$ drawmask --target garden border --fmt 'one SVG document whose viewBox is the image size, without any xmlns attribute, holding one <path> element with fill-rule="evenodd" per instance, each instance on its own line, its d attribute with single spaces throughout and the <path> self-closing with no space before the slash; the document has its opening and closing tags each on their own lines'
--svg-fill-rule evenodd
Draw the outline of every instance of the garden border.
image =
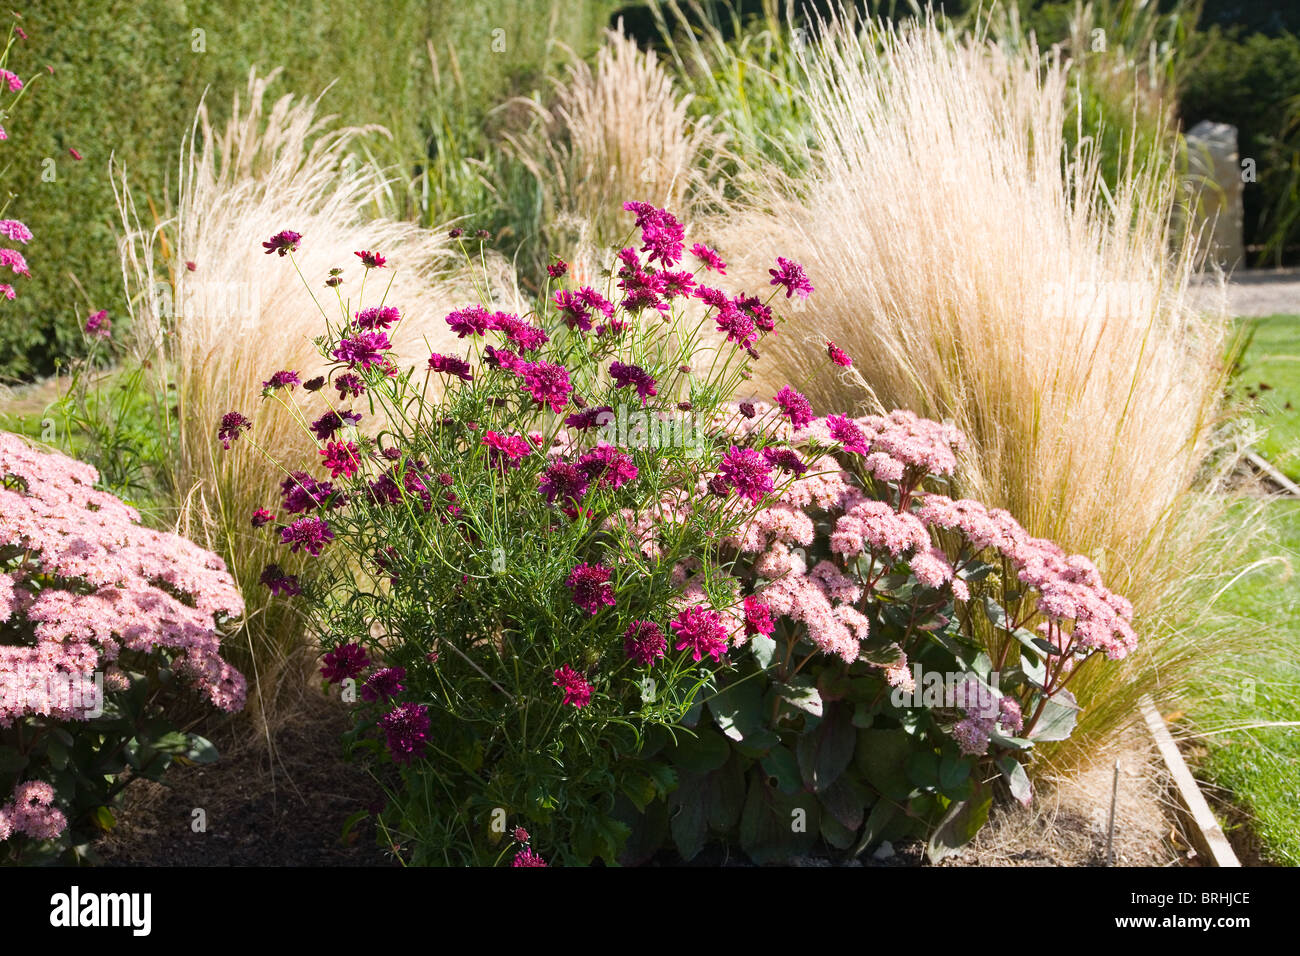
<svg viewBox="0 0 1300 956">
<path fill-rule="evenodd" d="M 1150 696 L 1144 695 L 1139 702 L 1140 711 L 1173 781 L 1176 800 L 1188 825 L 1188 831 L 1196 848 L 1212 865 L 1220 867 L 1238 867 L 1242 866 L 1182 756 L 1174 739 Z"/>
</svg>

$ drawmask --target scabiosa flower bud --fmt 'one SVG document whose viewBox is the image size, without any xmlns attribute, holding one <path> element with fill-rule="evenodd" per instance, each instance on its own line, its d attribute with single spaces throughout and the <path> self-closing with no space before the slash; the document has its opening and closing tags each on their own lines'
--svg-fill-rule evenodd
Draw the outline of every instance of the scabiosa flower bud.
<svg viewBox="0 0 1300 956">
<path fill-rule="evenodd" d="M 693 410 L 693 406 L 691 402 L 687 401 L 683 401 L 678 403 L 677 408 L 681 411 L 685 412 L 689 412 Z"/>
<path fill-rule="evenodd" d="M 303 383 L 304 390 L 308 392 L 315 392 L 320 390 L 324 386 L 325 382 L 324 376 L 316 376 Z"/>
<path fill-rule="evenodd" d="M 274 521 L 276 516 L 272 512 L 265 508 L 256 509 L 251 518 L 251 525 L 255 528 L 260 528 Z"/>
<path fill-rule="evenodd" d="M 593 689 L 585 676 L 565 664 L 554 672 L 553 686 L 560 687 L 564 692 L 563 705 L 571 705 L 577 708 L 585 707 L 590 701 Z"/>
<path fill-rule="evenodd" d="M 438 479 L 439 484 L 445 487 L 451 486 L 453 483 L 453 476 L 446 472 L 439 474 Z"/>
<path fill-rule="evenodd" d="M 285 230 L 278 233 L 262 244 L 267 255 L 275 253 L 282 257 L 288 253 L 297 249 L 302 237 L 299 233 L 289 230 Z"/>
<path fill-rule="evenodd" d="M 753 419 L 757 413 L 753 403 L 746 401 L 744 402 L 739 402 L 738 409 L 741 415 L 747 419 Z"/>
<path fill-rule="evenodd" d="M 664 656 L 667 648 L 667 641 L 661 628 L 652 621 L 633 621 L 624 634 L 624 643 L 626 656 L 639 666 L 649 666 Z"/>
<path fill-rule="evenodd" d="M 222 444 L 223 448 L 228 450 L 233 442 L 245 431 L 251 429 L 252 421 L 240 413 L 231 411 L 223 416 L 218 431 L 218 437 Z"/>
<path fill-rule="evenodd" d="M 726 480 L 720 475 L 714 475 L 709 478 L 707 484 L 708 489 L 711 494 L 720 497 L 727 497 L 730 493 L 730 486 Z"/>
<path fill-rule="evenodd" d="M 362 263 L 366 269 L 383 268 L 386 262 L 386 258 L 378 253 L 369 251 L 357 251 L 353 254 L 361 259 Z"/>
<path fill-rule="evenodd" d="M 683 364 L 678 367 L 678 371 L 682 374 L 686 375 L 691 373 L 691 368 L 688 364 Z"/>
<path fill-rule="evenodd" d="M 530 835 L 526 829 L 521 826 L 514 829 L 512 835 L 514 840 L 521 844 L 527 844 L 530 839 Z"/>
<path fill-rule="evenodd" d="M 613 587 L 609 582 L 611 571 L 600 564 L 593 565 L 584 563 L 575 567 L 565 582 L 571 591 L 575 604 L 592 615 L 597 614 L 605 606 L 615 606 Z"/>
<path fill-rule="evenodd" d="M 450 239 L 458 239 L 464 236 L 464 230 L 459 227 L 454 227 L 447 232 Z"/>
<path fill-rule="evenodd" d="M 547 266 L 547 272 L 550 277 L 558 279 L 564 276 L 568 271 L 569 266 L 563 259 L 557 259 L 556 262 L 552 263 Z"/>
</svg>

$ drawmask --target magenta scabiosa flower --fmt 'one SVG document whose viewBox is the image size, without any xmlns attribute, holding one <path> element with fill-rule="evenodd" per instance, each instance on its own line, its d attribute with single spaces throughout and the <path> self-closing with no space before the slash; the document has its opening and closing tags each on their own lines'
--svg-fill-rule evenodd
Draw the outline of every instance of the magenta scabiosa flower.
<svg viewBox="0 0 1300 956">
<path fill-rule="evenodd" d="M 833 342 L 827 341 L 827 347 L 828 355 L 834 364 L 841 367 L 848 367 L 852 366 L 852 359 L 841 349 Z"/>
<path fill-rule="evenodd" d="M 599 482 L 599 487 L 617 489 L 638 477 L 638 470 L 631 456 L 603 442 L 595 448 L 581 455 L 578 460 L 578 464 L 589 480 Z"/>
<path fill-rule="evenodd" d="M 562 278 L 568 271 L 568 265 L 563 259 L 557 259 L 555 262 L 548 265 L 547 270 L 548 276 L 555 279 Z"/>
<path fill-rule="evenodd" d="M 774 484 L 770 472 L 770 466 L 760 452 L 737 446 L 732 446 L 725 456 L 719 468 L 718 476 L 732 489 L 755 505 L 767 494 L 773 492 Z"/>
<path fill-rule="evenodd" d="M 583 499 L 588 489 L 589 477 L 578 465 L 565 462 L 555 462 L 548 467 L 541 477 L 539 491 L 548 502 L 554 504 L 558 499 L 562 505 L 578 505 Z"/>
<path fill-rule="evenodd" d="M 274 521 L 276 517 L 274 513 L 265 508 L 257 508 L 251 517 L 251 525 L 255 528 L 260 528 Z"/>
<path fill-rule="evenodd" d="M 492 325 L 492 316 L 486 309 L 479 305 L 472 305 L 465 308 L 454 311 L 447 316 L 445 320 L 451 329 L 457 333 L 458 338 L 483 335 Z"/>
<path fill-rule="evenodd" d="M 746 636 L 763 635 L 771 635 L 776 627 L 772 618 L 770 607 L 753 595 L 745 596 L 744 602 L 745 632 Z"/>
<path fill-rule="evenodd" d="M 568 403 L 572 388 L 567 369 L 561 365 L 543 362 L 525 363 L 522 372 L 522 390 L 527 391 L 539 407 L 549 407 L 552 412 L 561 412 Z"/>
<path fill-rule="evenodd" d="M 648 372 L 638 366 L 615 361 L 610 364 L 610 374 L 618 388 L 635 387 L 638 395 L 642 400 L 643 404 L 652 396 L 657 396 L 657 382 Z"/>
<path fill-rule="evenodd" d="M 406 676 L 406 670 L 402 667 L 390 667 L 377 670 L 362 684 L 361 695 L 363 699 L 369 702 L 387 701 L 405 689 L 402 683 Z"/>
<path fill-rule="evenodd" d="M 332 478 L 342 477 L 349 478 L 356 474 L 359 467 L 358 454 L 358 446 L 350 441 L 343 442 L 329 441 L 325 448 L 318 450 L 324 459 L 322 463 L 330 472 Z"/>
<path fill-rule="evenodd" d="M 379 723 L 386 736 L 387 746 L 395 763 L 410 764 L 412 760 L 424 755 L 430 723 L 427 707 L 413 703 L 403 703 L 380 719 Z"/>
<path fill-rule="evenodd" d="M 765 460 L 773 467 L 785 473 L 797 476 L 801 476 L 807 472 L 808 467 L 794 450 L 790 448 L 781 448 L 765 447 L 762 452 Z"/>
<path fill-rule="evenodd" d="M 346 426 L 354 426 L 361 421 L 361 415 L 350 410 L 339 412 L 329 410 L 310 425 L 311 430 L 319 441 L 328 441 L 341 429 Z"/>
<path fill-rule="evenodd" d="M 695 243 L 690 250 L 693 256 L 707 268 L 721 275 L 726 275 L 726 264 L 716 251 L 701 243 Z"/>
<path fill-rule="evenodd" d="M 356 643 L 346 643 L 336 647 L 324 655 L 320 674 L 330 683 L 338 683 L 346 679 L 356 679 L 369 663 L 365 650 Z"/>
<path fill-rule="evenodd" d="M 806 397 L 791 387 L 787 385 L 774 398 L 782 410 L 795 429 L 802 429 L 815 419 L 810 402 Z"/>
<path fill-rule="evenodd" d="M 553 685 L 561 688 L 564 692 L 563 705 L 571 705 L 578 709 L 589 704 L 592 694 L 592 688 L 587 678 L 567 665 L 564 665 L 555 671 Z"/>
<path fill-rule="evenodd" d="M 488 431 L 481 442 L 489 449 L 489 465 L 496 468 L 519 467 L 520 460 L 531 453 L 532 447 L 523 436 L 506 436 L 493 431 Z"/>
<path fill-rule="evenodd" d="M 584 563 L 575 567 L 565 582 L 572 594 L 574 602 L 581 608 L 591 614 L 597 614 L 603 607 L 616 605 L 613 588 L 610 583 L 611 571 L 600 564 L 593 565 Z"/>
<path fill-rule="evenodd" d="M 362 264 L 366 269 L 383 268 L 386 262 L 386 258 L 378 253 L 370 251 L 354 251 L 354 255 L 361 259 Z"/>
<path fill-rule="evenodd" d="M 358 328 L 369 331 L 386 330 L 400 321 L 401 317 L 400 311 L 394 306 L 381 306 L 367 308 L 354 313 L 354 321 Z"/>
<path fill-rule="evenodd" d="M 830 415 L 826 418 L 830 436 L 833 440 L 841 444 L 846 451 L 866 455 L 869 449 L 867 436 L 853 420 L 841 415 Z"/>
<path fill-rule="evenodd" d="M 366 389 L 365 383 L 358 375 L 351 373 L 345 373 L 337 377 L 334 381 L 334 386 L 338 390 L 341 401 L 349 397 L 359 397 Z"/>
<path fill-rule="evenodd" d="M 466 360 L 456 356 L 449 356 L 435 353 L 430 356 L 428 367 L 431 371 L 457 378 L 467 382 L 472 381 L 473 375 L 471 367 Z"/>
<path fill-rule="evenodd" d="M 677 639 L 676 650 L 690 649 L 694 661 L 701 661 L 705 655 L 719 662 L 728 645 L 728 633 L 718 612 L 695 604 L 681 611 L 670 625 Z"/>
<path fill-rule="evenodd" d="M 283 230 L 261 244 L 268 255 L 275 253 L 282 257 L 288 253 L 296 250 L 302 237 L 299 233 L 289 230 Z"/>
<path fill-rule="evenodd" d="M 106 339 L 110 337 L 112 324 L 105 310 L 100 310 L 87 318 L 85 331 L 88 336 Z"/>
<path fill-rule="evenodd" d="M 289 370 L 282 370 L 276 372 L 267 380 L 262 383 L 263 395 L 268 395 L 273 391 L 284 389 L 292 390 L 296 386 L 302 384 L 297 372 Z"/>
<path fill-rule="evenodd" d="M 787 299 L 797 293 L 801 298 L 805 298 L 815 290 L 800 265 L 782 257 L 777 257 L 777 268 L 768 270 L 773 277 L 769 284 L 785 288 Z"/>
<path fill-rule="evenodd" d="M 251 429 L 252 421 L 240 413 L 232 411 L 224 415 L 221 420 L 218 431 L 218 437 L 222 444 L 223 448 L 228 450 L 244 431 Z"/>
<path fill-rule="evenodd" d="M 391 344 L 386 334 L 382 331 L 368 331 L 341 340 L 332 352 L 333 357 L 353 368 L 359 367 L 366 369 L 382 364 L 384 359 L 383 352 L 391 348 Z"/>
<path fill-rule="evenodd" d="M 306 551 L 313 556 L 318 556 L 326 544 L 334 538 L 327 520 L 315 516 L 301 517 L 281 530 L 281 543 L 289 545 L 291 552 Z"/>
<path fill-rule="evenodd" d="M 545 860 L 529 848 L 525 848 L 514 857 L 511 867 L 549 867 Z"/>
<path fill-rule="evenodd" d="M 663 657 L 667 648 L 667 642 L 661 627 L 650 621 L 634 621 L 624 633 L 624 648 L 627 657 L 640 666 L 651 666 L 654 661 Z"/>
</svg>

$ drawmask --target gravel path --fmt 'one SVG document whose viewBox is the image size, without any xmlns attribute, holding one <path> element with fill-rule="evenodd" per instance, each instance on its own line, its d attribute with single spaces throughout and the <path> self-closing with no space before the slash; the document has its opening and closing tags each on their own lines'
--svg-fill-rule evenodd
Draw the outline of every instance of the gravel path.
<svg viewBox="0 0 1300 956">
<path fill-rule="evenodd" d="M 1273 270 L 1240 270 L 1231 276 L 1226 290 L 1228 310 L 1232 316 L 1258 317 L 1279 314 L 1300 315 L 1300 268 Z M 1216 291 L 1207 283 L 1201 290 L 1208 304 L 1212 304 Z"/>
</svg>

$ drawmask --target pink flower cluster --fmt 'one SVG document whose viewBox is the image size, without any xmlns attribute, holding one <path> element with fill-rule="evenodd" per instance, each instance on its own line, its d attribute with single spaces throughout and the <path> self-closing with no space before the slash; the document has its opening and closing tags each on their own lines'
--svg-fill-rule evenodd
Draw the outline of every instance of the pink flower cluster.
<svg viewBox="0 0 1300 956">
<path fill-rule="evenodd" d="M 0 807 L 0 841 L 7 840 L 16 833 L 24 834 L 35 840 L 53 839 L 63 832 L 67 825 L 67 819 L 63 812 L 53 805 L 54 791 L 50 784 L 43 781 L 27 781 L 16 785 L 11 802 Z"/>
<path fill-rule="evenodd" d="M 47 689 L 72 680 L 91 680 L 96 669 L 115 661 L 124 650 L 146 652 L 166 648 L 179 652 L 178 665 L 214 705 L 226 711 L 238 710 L 244 704 L 245 678 L 220 657 L 218 620 L 243 614 L 243 599 L 220 558 L 177 535 L 140 526 L 138 513 L 115 497 L 93 487 L 99 476 L 93 467 L 58 454 L 38 451 L 15 435 L 0 432 L 0 561 L 6 562 L 0 576 L 0 621 L 20 635 L 18 644 L 0 645 L 0 676 L 11 678 L 0 686 L 0 726 L 8 726 L 27 713 L 66 719 L 86 719 L 85 708 L 59 706 Z"/>
</svg>

